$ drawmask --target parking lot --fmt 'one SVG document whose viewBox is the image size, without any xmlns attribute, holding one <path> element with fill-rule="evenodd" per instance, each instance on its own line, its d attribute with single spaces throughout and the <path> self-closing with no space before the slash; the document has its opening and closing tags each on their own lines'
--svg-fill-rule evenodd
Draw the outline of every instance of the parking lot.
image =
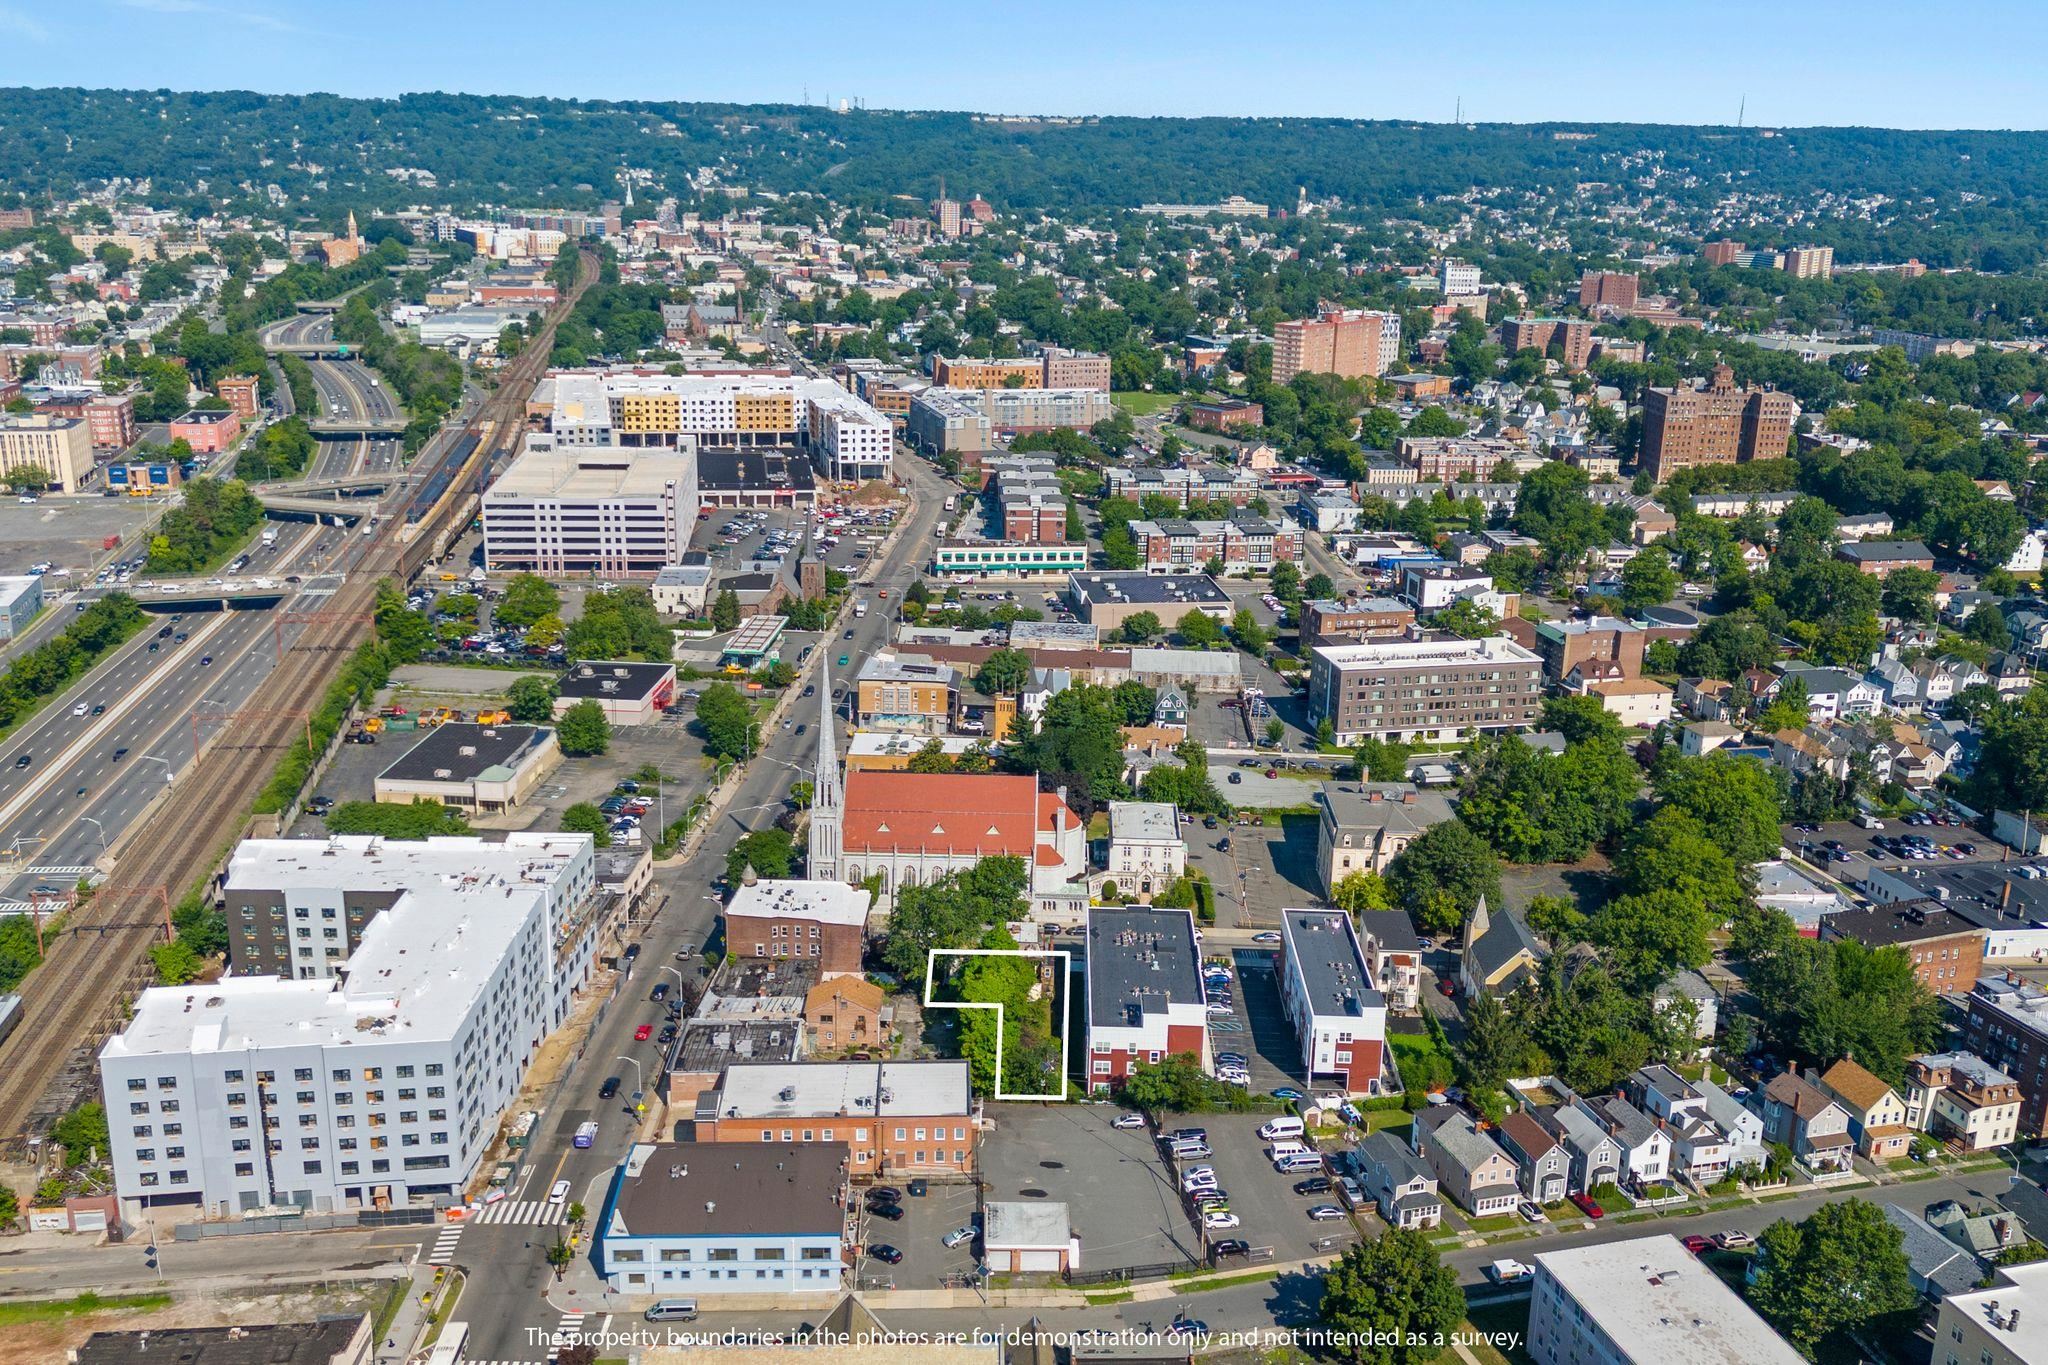
<svg viewBox="0 0 2048 1365">
<path fill-rule="evenodd" d="M 970 1276 L 977 1268 L 978 1239 L 948 1249 L 942 1243 L 947 1233 L 962 1227 L 979 1226 L 976 1190 L 973 1184 L 928 1182 L 925 1196 L 910 1196 L 908 1180 L 893 1179 L 879 1182 L 903 1192 L 903 1218 L 891 1220 L 874 1216 L 864 1198 L 861 1220 L 862 1247 L 891 1246 L 902 1253 L 902 1261 L 894 1266 L 864 1255 L 857 1269 L 858 1287 L 930 1288 L 943 1286 L 950 1277 Z"/>
<path fill-rule="evenodd" d="M 1322 1221 L 1310 1220 L 1306 1210 L 1317 1205 L 1338 1202 L 1334 1191 L 1298 1196 L 1292 1188 L 1307 1175 L 1279 1173 L 1264 1154 L 1270 1142 L 1258 1135 L 1258 1129 L 1276 1115 L 1269 1113 L 1163 1116 L 1162 1123 L 1167 1133 L 1184 1126 L 1207 1129 L 1212 1156 L 1190 1164 L 1212 1166 L 1232 1212 L 1240 1219 L 1241 1227 L 1212 1233 L 1213 1238 L 1241 1238 L 1255 1249 L 1271 1247 L 1275 1261 L 1301 1260 L 1357 1240 L 1358 1230 L 1350 1218 Z"/>
<path fill-rule="evenodd" d="M 1275 972 L 1276 955 L 1268 950 L 1239 948 L 1232 953 L 1236 984 L 1233 1014 L 1227 1018 L 1211 1017 L 1210 1026 L 1215 1051 L 1241 1053 L 1247 1057 L 1253 1094 L 1267 1094 L 1285 1085 L 1306 1090 L 1299 1067 L 1299 1044 L 1281 1006 Z"/>
<path fill-rule="evenodd" d="M 1200 1241 L 1188 1220 L 1175 1185 L 1148 1129 L 1113 1129 L 1112 1120 L 1125 1110 L 1111 1104 L 1049 1105 L 1005 1104 L 988 1108 L 997 1127 L 982 1143 L 981 1154 L 987 1199 L 1064 1201 L 1080 1241 L 1083 1271 L 1192 1261 L 1200 1255 Z"/>
<path fill-rule="evenodd" d="M 163 509 L 158 500 L 147 498 L 68 497 L 47 494 L 32 504 L 23 504 L 11 495 L 0 499 L 0 575 L 21 575 L 34 563 L 47 562 L 72 570 L 71 576 L 45 585 L 49 589 L 91 581 L 93 568 L 115 553 L 102 548 L 106 536 L 131 536 Z"/>
<path fill-rule="evenodd" d="M 1883 866 L 1895 866 L 1905 861 L 1937 866 L 1955 863 L 1998 861 L 2006 850 L 1994 840 L 1963 824 L 1910 825 L 1899 819 L 1884 819 L 1884 829 L 1867 829 L 1846 821 L 1829 822 L 1807 830 L 1792 824 L 1782 828 L 1785 847 L 1802 852 L 1802 844 L 1810 845 L 1818 862 L 1830 851 L 1829 844 L 1839 844 L 1841 850 L 1852 855 L 1847 861 L 1829 860 L 1828 869 L 1838 877 L 1855 877 L 1867 871 L 1872 861 Z M 1922 836 L 1936 846 L 1970 845 L 1972 850 L 1959 856 L 1937 852 L 1930 860 L 1903 860 L 1890 853 L 1872 850 L 1876 839 L 1898 840 L 1903 836 Z"/>
</svg>

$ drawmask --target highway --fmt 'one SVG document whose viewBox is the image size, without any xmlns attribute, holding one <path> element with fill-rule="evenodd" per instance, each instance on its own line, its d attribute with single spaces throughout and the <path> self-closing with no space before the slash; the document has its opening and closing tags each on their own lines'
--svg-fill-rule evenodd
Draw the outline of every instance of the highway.
<svg viewBox="0 0 2048 1365">
<path fill-rule="evenodd" d="M 739 789 L 691 859 L 656 870 L 657 892 L 666 892 L 667 906 L 644 930 L 636 968 L 621 984 L 543 1118 L 508 1203 L 540 1205 L 554 1181 L 569 1179 L 572 1200 L 583 1202 L 594 1218 L 609 1179 L 630 1145 L 634 1123 L 620 1101 L 600 1102 L 596 1094 L 607 1076 L 620 1075 L 628 1094 L 643 1080 L 653 1087 L 662 1065 L 659 1046 L 631 1040 L 636 1026 L 662 1019 L 662 1008 L 647 999 L 656 982 L 675 983 L 692 965 L 677 967 L 674 954 L 686 945 L 700 949 L 713 935 L 722 905 L 706 891 L 723 874 L 727 852 L 743 834 L 770 826 L 783 809 L 791 783 L 809 779 L 816 760 L 820 698 L 796 700 L 789 718 L 806 726 L 805 735 L 770 725 Z M 543 1257 L 558 1230 L 554 1225 L 485 1222 L 464 1226 L 454 1262 L 472 1271 L 461 1312 L 471 1327 L 470 1357 L 480 1360 L 530 1360 L 541 1354 L 529 1343 L 527 1328 L 556 1328 L 560 1317 L 537 1297 L 550 1273 Z M 886 587 L 895 601 L 927 555 L 948 486 L 924 460 L 898 452 L 895 469 L 907 479 L 916 501 L 893 548 L 858 595 L 872 597 L 875 587 Z M 826 666 L 832 665 L 834 688 L 843 694 L 854 668 L 837 669 L 837 658 L 863 659 L 890 640 L 893 613 L 884 610 L 853 618 L 822 640 L 798 684 L 824 687 Z M 602 1125 L 593 1148 L 573 1148 L 573 1130 L 588 1117 Z M 843 714 L 839 753 L 845 753 Z"/>
<path fill-rule="evenodd" d="M 153 803 L 175 789 L 175 776 L 193 762 L 195 732 L 202 743 L 228 722 L 224 718 L 245 703 L 273 667 L 279 620 L 269 611 L 240 612 L 186 612 L 178 622 L 154 614 L 146 628 L 0 746 L 0 770 L 10 778 L 0 798 L 0 852 L 8 861 L 0 875 L 0 913 L 28 910 L 36 891 L 64 895 Z M 310 525 L 285 526 L 275 549 L 252 548 L 252 573 L 310 575 L 324 560 L 317 547 L 337 553 L 348 538 L 345 531 Z M 298 587 L 278 610 L 317 610 L 332 585 L 316 579 Z M 302 627 L 282 625 L 286 645 Z"/>
<path fill-rule="evenodd" d="M 403 418 L 397 403 L 359 360 L 308 359 L 307 363 L 322 406 L 317 411 L 298 414 L 310 423 L 327 418 L 383 420 Z M 403 444 L 401 438 L 381 436 L 354 440 L 322 440 L 307 477 L 318 479 L 392 470 L 401 463 Z M 266 340 L 291 344 L 331 340 L 332 314 L 308 314 L 285 319 L 263 330 Z"/>
</svg>

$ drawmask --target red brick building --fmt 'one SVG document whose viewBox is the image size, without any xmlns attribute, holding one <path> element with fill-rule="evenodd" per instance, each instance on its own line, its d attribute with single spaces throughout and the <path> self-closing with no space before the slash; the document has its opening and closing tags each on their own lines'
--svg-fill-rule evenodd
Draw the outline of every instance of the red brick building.
<svg viewBox="0 0 2048 1365">
<path fill-rule="evenodd" d="M 240 439 L 242 430 L 240 418 L 232 411 L 193 410 L 169 423 L 169 440 L 186 440 L 194 453 L 203 454 L 223 452 L 232 448 Z"/>
<path fill-rule="evenodd" d="M 1678 469 L 1718 463 L 1733 463 L 1784 457 L 1799 405 L 1789 394 L 1764 389 L 1736 388 L 1731 367 L 1719 365 L 1704 388 L 1647 388 L 1642 392 L 1643 430 L 1639 466 L 1660 483 Z"/>
<path fill-rule="evenodd" d="M 1510 355 L 1530 349 L 1546 353 L 1554 342 L 1560 346 L 1564 365 L 1571 370 L 1583 369 L 1590 359 L 1593 341 L 1593 323 L 1583 319 L 1522 317 L 1503 321 L 1501 325 L 1502 346 Z"/>
<path fill-rule="evenodd" d="M 799 958 L 818 962 L 821 977 L 860 972 L 869 897 L 865 888 L 832 882 L 765 880 L 742 885 L 725 911 L 727 954 L 741 958 Z"/>
<path fill-rule="evenodd" d="M 1195 940 L 1192 913 L 1183 909 L 1091 908 L 1087 921 L 1088 1085 L 1091 1090 L 1107 1090 L 1121 1083 L 1140 1064 L 1188 1053 L 1206 1067 L 1210 1060 L 1205 996 L 1200 974 L 1200 946 Z"/>
<path fill-rule="evenodd" d="M 1617 272 L 1585 271 L 1580 282 L 1579 305 L 1588 311 L 1603 305 L 1624 310 L 1635 307 L 1639 297 L 1639 283 L 1636 275 Z"/>
<path fill-rule="evenodd" d="M 1186 410 L 1186 419 L 1189 426 L 1202 430 L 1220 432 L 1261 425 L 1263 421 L 1263 408 L 1261 404 L 1238 399 L 1226 399 L 1212 402 L 1191 403 Z"/>
<path fill-rule="evenodd" d="M 253 375 L 234 375 L 221 377 L 216 384 L 216 393 L 240 419 L 254 420 L 259 408 L 259 379 Z"/>
</svg>

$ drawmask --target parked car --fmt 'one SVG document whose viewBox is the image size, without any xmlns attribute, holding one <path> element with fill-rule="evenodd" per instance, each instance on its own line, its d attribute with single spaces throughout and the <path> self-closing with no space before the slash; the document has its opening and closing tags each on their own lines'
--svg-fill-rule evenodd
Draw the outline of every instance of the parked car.
<svg viewBox="0 0 2048 1365">
<path fill-rule="evenodd" d="M 1305 1098 L 1304 1094 L 1300 1090 L 1290 1087 L 1279 1087 L 1270 1092 L 1273 1097 L 1290 1102 L 1297 1102 Z"/>
<path fill-rule="evenodd" d="M 1710 1238 L 1699 1235 L 1690 1235 L 1682 1238 L 1682 1244 L 1688 1252 L 1697 1255 L 1701 1255 L 1714 1246 Z"/>
<path fill-rule="evenodd" d="M 1315 1176 L 1296 1182 L 1292 1188 L 1297 1195 L 1310 1195 L 1327 1193 L 1332 1187 L 1332 1180 L 1326 1176 Z"/>
<path fill-rule="evenodd" d="M 1518 1214 L 1526 1221 L 1532 1223 L 1539 1223 L 1544 1221 L 1544 1213 L 1540 1206 L 1532 1201 L 1524 1199 L 1518 1202 L 1517 1209 Z"/>
<path fill-rule="evenodd" d="M 1210 1252 L 1213 1260 L 1226 1256 L 1249 1256 L 1251 1249 L 1249 1242 L 1240 1238 L 1227 1238 L 1211 1241 Z"/>
<path fill-rule="evenodd" d="M 1590 1219 L 1598 1220 L 1604 1217 L 1604 1209 L 1589 1196 L 1583 1193 L 1574 1193 L 1568 1196 L 1571 1203 Z"/>
<path fill-rule="evenodd" d="M 1203 1226 L 1205 1230 L 1221 1230 L 1234 1229 L 1241 1226 L 1241 1219 L 1233 1213 L 1225 1212 L 1203 1214 Z"/>
<path fill-rule="evenodd" d="M 635 1029 L 634 1039 L 638 1042 L 645 1042 L 652 1036 L 654 1026 L 650 1024 L 642 1024 Z"/>
<path fill-rule="evenodd" d="M 870 1203 L 899 1203 L 903 1197 L 903 1192 L 899 1188 L 891 1186 L 877 1186 L 869 1189 L 866 1193 L 866 1197 Z"/>
<path fill-rule="evenodd" d="M 1111 1126 L 1116 1129 L 1138 1129 L 1145 1127 L 1145 1118 L 1139 1113 L 1124 1113 L 1118 1115 L 1112 1122 Z"/>
<path fill-rule="evenodd" d="M 1498 1284 L 1507 1284 L 1526 1279 L 1533 1275 L 1533 1269 L 1525 1263 L 1512 1259 L 1502 1259 L 1491 1262 L 1486 1269 L 1487 1276 Z"/>
<path fill-rule="evenodd" d="M 890 1221 L 900 1221 L 904 1216 L 904 1211 L 899 1204 L 883 1202 L 881 1203 L 869 1203 L 868 1208 L 870 1215 Z"/>
<path fill-rule="evenodd" d="M 900 1263 L 903 1258 L 903 1253 L 898 1249 L 888 1244 L 878 1244 L 870 1247 L 867 1254 L 873 1259 L 892 1265 Z"/>
<path fill-rule="evenodd" d="M 1321 1204 L 1313 1206 L 1307 1210 L 1307 1215 L 1311 1220 L 1320 1221 L 1340 1220 L 1345 1216 L 1343 1210 L 1336 1204 Z"/>
<path fill-rule="evenodd" d="M 965 1226 L 955 1229 L 944 1235 L 941 1240 L 943 1246 L 949 1249 L 955 1248 L 972 1241 L 976 1234 L 974 1228 L 970 1226 Z"/>
<path fill-rule="evenodd" d="M 1734 1250 L 1755 1246 L 1755 1238 L 1748 1233 L 1738 1230 L 1725 1230 L 1714 1235 L 1713 1242 L 1719 1248 L 1725 1250 Z"/>
</svg>

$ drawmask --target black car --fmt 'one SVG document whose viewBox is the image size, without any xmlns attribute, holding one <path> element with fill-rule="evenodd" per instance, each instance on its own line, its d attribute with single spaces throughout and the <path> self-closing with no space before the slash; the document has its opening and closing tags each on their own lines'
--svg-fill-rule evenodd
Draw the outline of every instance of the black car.
<svg viewBox="0 0 2048 1365">
<path fill-rule="evenodd" d="M 636 943 L 628 946 L 624 951 L 623 956 L 624 960 L 630 962 L 634 960 L 639 956 L 642 946 Z"/>
<path fill-rule="evenodd" d="M 130 750 L 125 747 L 121 747 L 115 749 L 112 753 L 111 760 L 117 762 L 124 758 Z"/>
<path fill-rule="evenodd" d="M 1251 1249 L 1249 1242 L 1238 1238 L 1225 1238 L 1210 1243 L 1211 1258 L 1218 1259 L 1228 1256 L 1249 1256 Z"/>
<path fill-rule="evenodd" d="M 1309 1195 L 1329 1192 L 1332 1186 L 1331 1180 L 1325 1176 L 1315 1176 L 1296 1182 L 1293 1187 L 1294 1192 L 1300 1195 Z"/>
<path fill-rule="evenodd" d="M 904 1193 L 898 1188 L 891 1186 L 876 1186 L 866 1191 L 866 1197 L 870 1203 L 897 1203 L 901 1201 Z"/>
<path fill-rule="evenodd" d="M 869 1203 L 868 1211 L 871 1216 L 890 1221 L 900 1221 L 904 1216 L 904 1210 L 900 1205 L 893 1203 Z"/>
<path fill-rule="evenodd" d="M 32 755 L 27 753 L 23 753 L 16 758 L 14 765 L 16 769 L 24 769 L 29 767 L 32 762 Z"/>
<path fill-rule="evenodd" d="M 887 1244 L 879 1244 L 869 1248 L 868 1255 L 873 1259 L 892 1265 L 900 1263 L 903 1258 L 903 1254 L 899 1249 Z"/>
<path fill-rule="evenodd" d="M 621 1086 L 621 1079 L 617 1076 L 610 1076 L 602 1083 L 599 1093 L 600 1100 L 609 1100 L 616 1096 Z"/>
</svg>

